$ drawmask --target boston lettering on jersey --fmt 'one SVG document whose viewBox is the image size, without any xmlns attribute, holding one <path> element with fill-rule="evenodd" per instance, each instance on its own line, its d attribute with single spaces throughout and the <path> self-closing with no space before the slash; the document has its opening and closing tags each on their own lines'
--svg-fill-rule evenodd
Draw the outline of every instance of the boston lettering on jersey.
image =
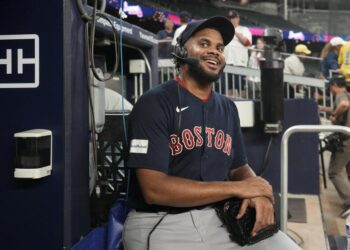
<svg viewBox="0 0 350 250">
<path fill-rule="evenodd" d="M 192 129 L 184 129 L 181 134 L 181 138 L 176 134 L 170 135 L 170 140 L 169 145 L 171 150 L 171 154 L 174 156 L 182 153 L 183 149 L 191 150 L 196 147 L 200 147 L 203 146 L 204 140 L 202 136 L 202 126 L 196 126 Z M 232 145 L 232 139 L 230 135 L 225 133 L 221 130 L 217 130 L 216 132 L 214 128 L 205 127 L 205 134 L 207 139 L 206 142 L 206 147 L 210 148 L 214 147 L 219 150 L 221 150 L 230 157 Z"/>
</svg>

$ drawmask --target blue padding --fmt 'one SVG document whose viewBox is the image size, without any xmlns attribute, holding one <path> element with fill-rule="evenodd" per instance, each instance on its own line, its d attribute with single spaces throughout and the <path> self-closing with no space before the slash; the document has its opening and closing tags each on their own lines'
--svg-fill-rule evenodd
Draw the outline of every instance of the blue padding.
<svg viewBox="0 0 350 250">
<path fill-rule="evenodd" d="M 106 241 L 107 227 L 99 227 L 97 228 L 96 228 L 92 231 L 83 239 L 74 245 L 71 249 L 72 250 L 105 250 L 106 248 Z"/>
<path fill-rule="evenodd" d="M 107 229 L 107 250 L 122 250 L 123 248 L 122 235 L 123 229 L 123 225 L 127 216 L 129 209 L 126 204 L 126 200 L 117 200 L 114 204 L 110 211 Z"/>
<path fill-rule="evenodd" d="M 288 152 L 288 184 L 288 192 L 298 194 L 319 194 L 319 170 L 318 147 L 318 137 L 317 133 L 300 133 L 295 134 L 290 137 Z M 264 156 L 269 141 L 270 135 L 264 133 L 264 125 L 260 118 L 260 113 L 261 109 L 259 100 L 255 104 L 255 119 L 256 123 L 253 128 L 243 128 L 243 132 L 246 145 L 249 164 L 253 169 L 257 171 L 261 169 Z M 289 128 L 296 125 L 316 125 L 320 124 L 317 104 L 314 100 L 308 99 L 289 99 L 284 101 L 284 110 L 283 133 Z M 263 175 L 271 184 L 275 192 L 280 192 L 281 152 L 281 142 L 282 134 L 276 136 L 271 146 L 269 161 L 266 170 Z"/>
<path fill-rule="evenodd" d="M 109 215 L 108 223 L 106 226 L 97 228 L 92 231 L 83 239 L 74 245 L 71 250 L 123 250 L 122 234 L 123 230 L 123 225 L 126 219 L 129 209 L 126 204 L 126 200 L 117 200 L 114 204 L 110 210 Z"/>
</svg>

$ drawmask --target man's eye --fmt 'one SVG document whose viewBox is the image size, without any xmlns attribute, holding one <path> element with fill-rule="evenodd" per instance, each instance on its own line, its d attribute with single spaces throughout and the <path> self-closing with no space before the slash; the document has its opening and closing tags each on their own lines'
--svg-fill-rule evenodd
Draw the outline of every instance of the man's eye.
<svg viewBox="0 0 350 250">
<path fill-rule="evenodd" d="M 222 53 L 223 51 L 224 53 L 224 47 L 219 47 L 217 50 Z"/>
<path fill-rule="evenodd" d="M 205 48 L 208 47 L 208 43 L 204 42 L 200 44 L 202 45 L 201 46 Z"/>
</svg>

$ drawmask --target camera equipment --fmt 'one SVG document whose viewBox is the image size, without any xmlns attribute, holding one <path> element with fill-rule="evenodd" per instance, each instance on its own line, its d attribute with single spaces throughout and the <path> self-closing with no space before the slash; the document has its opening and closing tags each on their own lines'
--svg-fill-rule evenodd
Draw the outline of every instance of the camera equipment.
<svg viewBox="0 0 350 250">
<path fill-rule="evenodd" d="M 261 120 L 265 122 L 264 132 L 277 134 L 282 131 L 283 109 L 283 74 L 284 62 L 280 54 L 283 44 L 283 36 L 281 30 L 274 28 L 267 28 L 264 33 L 264 39 L 266 43 L 263 57 L 260 62 L 261 78 Z"/>
</svg>

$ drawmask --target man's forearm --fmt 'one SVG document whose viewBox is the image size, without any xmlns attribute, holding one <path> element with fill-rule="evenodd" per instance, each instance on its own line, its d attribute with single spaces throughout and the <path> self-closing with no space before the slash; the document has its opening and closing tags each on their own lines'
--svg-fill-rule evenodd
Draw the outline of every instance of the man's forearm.
<svg viewBox="0 0 350 250">
<path fill-rule="evenodd" d="M 246 179 L 251 177 L 256 176 L 255 172 L 251 169 L 249 165 L 245 165 L 236 169 L 232 169 L 229 173 L 229 176 L 230 180 L 234 181 L 238 181 Z"/>
<path fill-rule="evenodd" d="M 148 204 L 152 204 L 179 207 L 187 207 L 204 205 L 212 203 L 232 197 L 249 198 L 261 196 L 265 196 L 269 198 L 272 196 L 272 188 L 266 181 L 258 177 L 248 178 L 248 176 L 253 176 L 246 170 L 241 172 L 243 178 L 247 178 L 246 180 L 238 181 L 228 181 L 206 182 L 193 180 L 167 175 L 161 172 L 148 169 L 137 169 L 136 171 L 138 179 L 144 199 Z"/>
<path fill-rule="evenodd" d="M 228 182 L 224 181 L 218 182 L 209 182 L 197 181 L 163 174 L 159 172 L 146 169 L 137 169 L 137 175 L 145 201 L 149 204 L 163 205 L 177 207 L 185 207 L 198 206 L 213 203 L 237 195 L 240 189 L 240 183 L 236 182 Z"/>
<path fill-rule="evenodd" d="M 245 46 L 250 46 L 251 44 L 250 40 L 244 36 L 244 35 L 240 33 L 236 33 L 236 35 L 239 41 Z"/>
</svg>

